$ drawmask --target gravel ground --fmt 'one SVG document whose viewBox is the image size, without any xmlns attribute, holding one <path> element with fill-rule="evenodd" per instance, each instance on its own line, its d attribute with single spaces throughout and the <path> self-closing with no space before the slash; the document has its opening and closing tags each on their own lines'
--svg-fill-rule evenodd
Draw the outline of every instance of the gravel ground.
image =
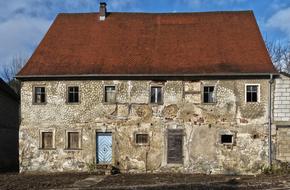
<svg viewBox="0 0 290 190">
<path fill-rule="evenodd" d="M 151 185 L 159 185 L 182 184 L 205 184 L 215 186 L 218 184 L 241 187 L 249 187 L 245 189 L 270 189 L 279 187 L 280 188 L 290 187 L 290 176 L 286 175 L 273 175 L 245 176 L 235 176 L 213 175 L 185 174 L 119 174 L 105 177 L 104 180 L 97 184 L 93 184 L 91 187 L 99 188 L 110 187 L 117 187 Z M 5 174 L 0 174 L 0 189 L 6 190 L 45 189 L 53 189 L 74 187 L 73 184 L 77 181 L 83 180 L 95 174 L 83 173 L 64 173 L 42 174 L 25 174 L 7 173 Z"/>
</svg>

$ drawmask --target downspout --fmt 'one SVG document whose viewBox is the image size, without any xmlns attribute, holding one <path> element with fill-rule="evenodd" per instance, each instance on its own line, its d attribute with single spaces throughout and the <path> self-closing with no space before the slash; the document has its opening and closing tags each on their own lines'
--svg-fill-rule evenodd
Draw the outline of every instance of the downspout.
<svg viewBox="0 0 290 190">
<path fill-rule="evenodd" d="M 273 78 L 273 74 L 270 74 L 269 86 L 269 90 L 268 93 L 269 91 L 268 97 L 269 97 L 268 101 L 269 99 L 268 106 L 268 135 L 269 151 L 268 149 L 269 153 L 269 157 L 268 162 L 270 163 L 268 163 L 270 168 L 272 168 L 272 132 L 271 128 L 272 122 L 272 90 Z"/>
</svg>

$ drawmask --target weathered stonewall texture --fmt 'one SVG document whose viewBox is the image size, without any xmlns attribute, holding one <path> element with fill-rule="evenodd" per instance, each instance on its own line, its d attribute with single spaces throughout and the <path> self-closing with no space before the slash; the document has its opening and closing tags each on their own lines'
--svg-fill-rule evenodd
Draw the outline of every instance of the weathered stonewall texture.
<svg viewBox="0 0 290 190">
<path fill-rule="evenodd" d="M 20 140 L 20 172 L 43 171 L 53 172 L 60 171 L 88 171 L 87 165 L 96 161 L 96 131 L 113 132 L 113 158 L 112 165 L 119 166 L 122 172 L 158 172 L 173 171 L 203 173 L 258 173 L 263 166 L 267 165 L 268 148 L 267 137 L 268 80 L 261 79 L 259 80 L 220 80 L 198 81 L 166 81 L 162 82 L 142 81 L 94 81 L 90 80 L 80 81 L 50 81 L 22 82 L 22 92 Z M 167 152 L 167 129 L 184 129 L 184 137 L 183 152 L 184 160 L 183 164 L 167 164 L 166 156 Z M 65 150 L 65 132 L 69 129 L 79 129 L 82 135 L 81 144 L 81 150 Z M 51 129 L 55 131 L 55 150 L 40 150 L 39 134 L 42 129 Z M 45 85 L 47 94 L 47 105 L 32 105 L 32 88 L 36 85 Z M 254 103 L 245 103 L 245 84 L 260 84 L 260 102 Z M 149 104 L 149 97 L 150 85 L 163 85 L 164 96 L 164 104 L 160 105 Z M 201 100 L 201 90 L 203 85 L 214 85 L 216 90 L 217 103 L 211 104 L 204 104 Z M 79 85 L 81 102 L 75 105 L 66 105 L 66 89 L 68 85 Z M 117 104 L 103 104 L 103 86 L 115 84 L 117 88 Z M 135 132 L 145 132 L 149 134 L 150 141 L 148 146 L 137 146 L 134 141 Z M 221 145 L 219 136 L 226 133 L 234 134 L 234 145 Z"/>
<path fill-rule="evenodd" d="M 16 94 L 10 89 L 6 83 L 0 79 L 0 171 L 17 170 L 18 168 L 18 138 L 19 118 L 19 101 Z"/>
<path fill-rule="evenodd" d="M 280 77 L 275 80 L 274 104 L 274 117 L 273 134 L 276 135 L 277 145 L 274 149 L 276 152 L 276 159 L 282 161 L 290 161 L 290 78 L 288 74 L 280 74 Z"/>
</svg>

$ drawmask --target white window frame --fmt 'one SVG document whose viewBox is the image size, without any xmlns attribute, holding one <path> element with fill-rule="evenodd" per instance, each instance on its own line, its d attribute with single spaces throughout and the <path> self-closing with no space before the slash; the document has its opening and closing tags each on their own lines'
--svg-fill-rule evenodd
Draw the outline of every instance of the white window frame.
<svg viewBox="0 0 290 190">
<path fill-rule="evenodd" d="M 245 91 L 244 93 L 245 99 L 245 103 L 257 103 L 258 102 L 259 104 L 260 100 L 260 84 L 254 83 L 249 83 L 245 84 L 245 89 L 244 87 Z M 257 90 L 258 91 L 257 94 L 257 102 L 247 102 L 247 86 L 257 86 L 258 87 Z"/>
<path fill-rule="evenodd" d="M 68 129 L 70 130 L 66 130 L 65 133 L 65 150 L 71 151 L 76 150 L 81 150 L 82 148 L 82 130 L 80 129 Z M 68 144 L 69 144 L 68 139 L 68 133 L 69 133 L 72 132 L 78 132 L 79 134 L 79 147 L 76 149 L 69 149 Z"/>
<path fill-rule="evenodd" d="M 55 129 L 51 128 L 49 129 L 40 129 L 39 132 L 39 149 L 46 150 L 56 149 L 55 148 Z M 43 148 L 43 140 L 42 133 L 46 133 L 44 132 L 52 132 L 52 148 Z"/>
</svg>

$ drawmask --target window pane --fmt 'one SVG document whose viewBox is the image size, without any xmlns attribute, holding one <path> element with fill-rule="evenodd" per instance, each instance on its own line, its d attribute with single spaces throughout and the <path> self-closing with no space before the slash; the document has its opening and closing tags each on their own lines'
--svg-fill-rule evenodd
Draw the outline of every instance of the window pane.
<svg viewBox="0 0 290 190">
<path fill-rule="evenodd" d="M 68 132 L 68 149 L 78 149 L 79 147 L 79 133 L 77 132 Z"/>
<path fill-rule="evenodd" d="M 46 99 L 45 101 L 45 88 L 43 87 L 35 87 L 34 102 L 37 103 L 45 103 Z"/>
<path fill-rule="evenodd" d="M 148 142 L 148 134 L 136 134 L 136 143 L 139 144 L 147 144 Z"/>
<path fill-rule="evenodd" d="M 246 96 L 246 101 L 249 102 L 257 102 L 258 100 L 258 86 L 256 85 L 249 85 L 247 86 L 246 87 L 246 91 L 247 89 Z"/>
<path fill-rule="evenodd" d="M 52 143 L 53 139 L 53 133 L 51 132 L 42 132 L 42 148 L 45 149 L 49 148 L 53 148 L 53 141 Z"/>
<path fill-rule="evenodd" d="M 162 99 L 161 88 L 157 88 L 157 94 L 158 92 L 157 97 L 157 103 L 161 103 L 162 101 Z"/>
<path fill-rule="evenodd" d="M 68 87 L 68 102 L 71 103 L 75 103 L 79 102 L 79 88 L 77 87 Z"/>
<path fill-rule="evenodd" d="M 213 86 L 209 87 L 206 87 L 205 85 L 204 90 L 203 99 L 204 103 L 213 103 L 214 101 L 214 95 L 213 91 L 214 93 L 214 88 Z"/>
<path fill-rule="evenodd" d="M 115 86 L 106 86 L 105 89 L 105 102 L 109 102 L 114 103 L 116 99 L 116 95 Z"/>
<path fill-rule="evenodd" d="M 232 143 L 233 137 L 233 135 L 221 135 L 221 141 L 222 145 L 224 143 Z"/>
<path fill-rule="evenodd" d="M 162 103 L 162 91 L 161 87 L 151 87 L 151 95 L 150 102 L 153 103 Z"/>
</svg>

